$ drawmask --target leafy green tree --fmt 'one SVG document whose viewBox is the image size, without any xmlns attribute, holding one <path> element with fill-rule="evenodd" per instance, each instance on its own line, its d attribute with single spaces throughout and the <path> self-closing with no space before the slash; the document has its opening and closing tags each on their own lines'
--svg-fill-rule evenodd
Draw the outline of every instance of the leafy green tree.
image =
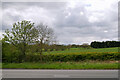
<svg viewBox="0 0 120 80">
<path fill-rule="evenodd" d="M 21 52 L 19 60 L 23 60 L 24 62 L 25 59 L 27 47 L 27 45 L 33 43 L 35 39 L 34 39 L 37 35 L 36 36 L 37 32 L 34 26 L 34 23 L 32 23 L 29 21 L 23 20 L 25 21 L 18 22 L 13 24 L 12 30 L 8 30 L 8 28 L 5 32 L 5 34 L 3 34 L 3 35 L 5 39 L 5 41 L 6 41 L 10 44 L 15 45 L 13 46 L 17 47 L 17 49 Z"/>
<path fill-rule="evenodd" d="M 0 37 L 0 63 L 2 63 L 2 39 Z"/>
</svg>

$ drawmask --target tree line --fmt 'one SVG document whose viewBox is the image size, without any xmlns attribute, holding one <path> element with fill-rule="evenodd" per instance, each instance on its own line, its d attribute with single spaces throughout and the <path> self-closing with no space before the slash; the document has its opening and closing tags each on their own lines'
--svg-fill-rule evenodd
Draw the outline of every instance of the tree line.
<svg viewBox="0 0 120 80">
<path fill-rule="evenodd" d="M 101 42 L 97 41 L 93 41 L 95 42 L 91 42 L 90 46 L 91 44 L 91 47 L 96 48 L 105 48 L 116 47 L 120 47 L 120 41 L 105 41 Z"/>
</svg>

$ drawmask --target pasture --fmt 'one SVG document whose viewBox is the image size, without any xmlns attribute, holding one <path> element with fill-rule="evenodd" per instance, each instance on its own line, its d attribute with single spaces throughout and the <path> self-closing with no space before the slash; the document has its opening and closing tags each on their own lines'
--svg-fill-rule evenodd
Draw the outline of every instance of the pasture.
<svg viewBox="0 0 120 80">
<path fill-rule="evenodd" d="M 118 49 L 118 47 L 114 47 L 112 48 L 97 48 L 99 49 L 93 48 L 87 48 L 89 49 L 85 48 L 72 48 L 62 51 L 56 51 L 44 52 L 44 54 L 48 54 L 51 53 L 49 54 L 62 53 L 78 53 L 83 52 L 81 53 L 86 52 L 101 52 L 99 53 L 104 52 L 118 52 L 119 47 Z"/>
</svg>

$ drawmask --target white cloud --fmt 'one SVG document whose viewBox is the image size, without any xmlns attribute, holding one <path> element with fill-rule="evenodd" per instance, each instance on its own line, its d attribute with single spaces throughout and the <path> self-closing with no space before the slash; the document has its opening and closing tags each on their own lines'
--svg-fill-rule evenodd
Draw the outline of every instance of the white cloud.
<svg viewBox="0 0 120 80">
<path fill-rule="evenodd" d="M 107 33 L 109 31 L 105 30 L 104 33 Z"/>
<path fill-rule="evenodd" d="M 68 14 L 64 17 L 67 18 L 71 15 L 71 14 L 69 11 Z"/>
<path fill-rule="evenodd" d="M 87 19 L 89 19 L 89 22 L 93 23 L 98 21 L 99 19 L 98 18 L 94 16 L 91 16 Z"/>
<path fill-rule="evenodd" d="M 83 13 L 81 10 L 80 15 L 84 15 L 84 11 Z"/>
</svg>

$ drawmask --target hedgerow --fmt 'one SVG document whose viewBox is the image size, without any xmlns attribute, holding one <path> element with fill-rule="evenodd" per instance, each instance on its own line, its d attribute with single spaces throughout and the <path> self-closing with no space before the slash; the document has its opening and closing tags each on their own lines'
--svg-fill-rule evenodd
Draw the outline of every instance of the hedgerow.
<svg viewBox="0 0 120 80">
<path fill-rule="evenodd" d="M 103 61 L 108 60 L 120 60 L 120 53 L 109 52 L 99 53 L 92 53 L 86 52 L 88 53 L 65 53 L 67 54 L 63 53 L 51 54 L 46 54 L 42 55 L 42 61 L 48 61 L 46 62 L 51 61 L 59 61 L 63 62 L 72 61 L 78 61 L 93 60 Z M 29 62 L 39 62 L 40 60 L 40 55 L 36 54 L 38 55 L 32 55 L 28 54 L 26 57 L 26 61 Z"/>
</svg>

